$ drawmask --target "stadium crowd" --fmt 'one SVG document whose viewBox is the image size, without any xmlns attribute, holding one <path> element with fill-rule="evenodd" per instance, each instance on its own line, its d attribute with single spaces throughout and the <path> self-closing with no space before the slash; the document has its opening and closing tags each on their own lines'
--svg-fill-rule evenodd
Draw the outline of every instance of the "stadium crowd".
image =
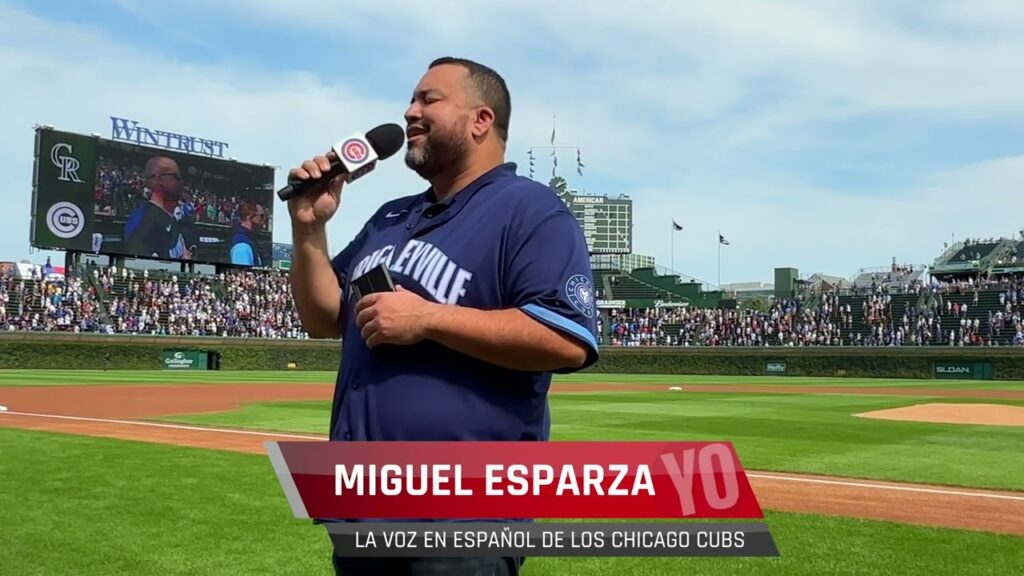
<svg viewBox="0 0 1024 576">
<path fill-rule="evenodd" d="M 989 282 L 970 281 L 920 284 L 912 294 L 919 296 L 898 307 L 884 285 L 867 294 L 841 297 L 833 292 L 792 299 L 774 299 L 757 306 L 734 308 L 666 308 L 610 310 L 607 327 L 600 321 L 601 344 L 615 346 L 798 346 L 994 345 L 997 338 L 1024 347 L 1024 279 L 1005 279 Z M 16 279 L 9 270 L 0 274 L 0 330 L 59 331 L 274 338 L 308 338 L 294 307 L 287 274 L 268 271 L 235 271 L 209 276 L 178 277 L 172 274 L 150 277 L 149 271 L 90 267 L 81 275 L 68 278 L 35 268 L 30 279 Z M 981 290 L 992 298 L 987 313 L 978 313 Z"/>
<path fill-rule="evenodd" d="M 27 330 L 271 338 L 307 338 L 293 305 L 287 276 L 279 273 L 244 271 L 220 274 L 210 277 L 179 278 L 175 275 L 158 279 L 149 277 L 149 272 L 112 268 L 89 268 L 86 279 L 33 276 L 29 281 L 14 279 L 8 271 L 0 280 L 3 303 L 0 330 Z"/>
<path fill-rule="evenodd" d="M 775 300 L 765 311 L 732 309 L 675 308 L 631 310 L 612 310 L 610 316 L 609 346 L 770 346 L 840 345 L 842 337 L 842 322 L 832 319 L 831 313 L 838 305 L 832 297 L 818 307 L 812 308 L 802 307 L 800 300 Z"/>
<path fill-rule="evenodd" d="M 149 199 L 142 170 L 137 166 L 122 165 L 106 158 L 100 158 L 98 174 L 94 193 L 95 214 L 127 217 L 138 204 Z M 244 200 L 236 195 L 226 196 L 217 194 L 209 190 L 191 183 L 186 180 L 183 184 L 183 193 L 174 214 L 180 220 L 184 219 L 197 223 L 232 225 L 238 218 L 238 210 Z M 266 206 L 262 206 L 265 212 L 269 212 Z"/>
</svg>

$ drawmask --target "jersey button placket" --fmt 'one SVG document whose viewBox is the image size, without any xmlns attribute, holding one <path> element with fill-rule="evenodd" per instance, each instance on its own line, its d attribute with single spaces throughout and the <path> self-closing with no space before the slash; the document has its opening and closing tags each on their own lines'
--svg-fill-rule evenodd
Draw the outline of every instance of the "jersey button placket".
<svg viewBox="0 0 1024 576">
<path fill-rule="evenodd" d="M 413 210 L 413 214 L 409 217 L 405 227 L 408 232 L 405 237 L 405 243 L 415 235 L 414 230 L 419 223 L 421 216 L 422 208 L 422 204 L 417 206 Z"/>
</svg>

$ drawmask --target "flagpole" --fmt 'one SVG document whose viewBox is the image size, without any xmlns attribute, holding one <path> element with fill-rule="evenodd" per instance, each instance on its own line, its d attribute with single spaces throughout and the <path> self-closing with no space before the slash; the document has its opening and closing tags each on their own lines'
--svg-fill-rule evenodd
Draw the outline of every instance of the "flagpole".
<svg viewBox="0 0 1024 576">
<path fill-rule="evenodd" d="M 720 279 L 721 273 L 721 245 L 722 245 L 720 232 L 719 231 L 718 250 L 718 259 L 717 282 L 717 286 L 720 293 L 721 291 L 721 283 Z"/>
<path fill-rule="evenodd" d="M 674 263 L 674 241 L 676 229 L 675 231 L 674 221 L 671 230 L 671 265 L 670 272 L 673 273 L 675 272 Z"/>
</svg>

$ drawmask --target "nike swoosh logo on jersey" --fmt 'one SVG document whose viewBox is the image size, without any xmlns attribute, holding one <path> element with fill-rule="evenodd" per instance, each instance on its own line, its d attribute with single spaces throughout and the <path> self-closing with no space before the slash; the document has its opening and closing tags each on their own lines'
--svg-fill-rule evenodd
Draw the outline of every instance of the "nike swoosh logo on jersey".
<svg viewBox="0 0 1024 576">
<path fill-rule="evenodd" d="M 384 216 L 386 217 L 384 218 L 390 218 L 397 217 L 408 212 L 404 209 L 397 212 L 390 212 Z"/>
</svg>

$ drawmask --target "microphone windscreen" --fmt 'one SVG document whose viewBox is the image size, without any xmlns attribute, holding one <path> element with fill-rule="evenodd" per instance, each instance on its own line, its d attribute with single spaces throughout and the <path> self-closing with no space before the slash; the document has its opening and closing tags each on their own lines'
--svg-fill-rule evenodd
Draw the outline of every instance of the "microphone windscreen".
<svg viewBox="0 0 1024 576">
<path fill-rule="evenodd" d="M 393 155 L 400 150 L 405 140 L 405 130 L 397 124 L 392 123 L 380 125 L 366 133 L 366 138 L 377 154 L 380 160 L 385 159 Z"/>
</svg>

